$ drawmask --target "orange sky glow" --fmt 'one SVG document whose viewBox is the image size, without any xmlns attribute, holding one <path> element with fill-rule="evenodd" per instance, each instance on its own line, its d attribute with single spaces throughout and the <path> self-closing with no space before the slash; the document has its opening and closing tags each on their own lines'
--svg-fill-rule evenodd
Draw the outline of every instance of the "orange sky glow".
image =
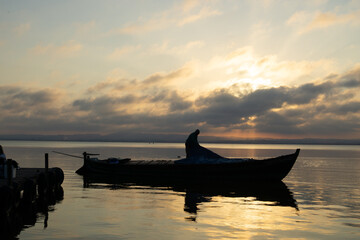
<svg viewBox="0 0 360 240">
<path fill-rule="evenodd" d="M 52 2 L 32 1 L 0 2 L 0 99 L 0 137 L 14 135 L 95 135 L 108 140 L 133 140 L 164 139 L 168 136 L 183 136 L 199 128 L 204 136 L 234 140 L 271 138 L 280 139 L 318 138 L 323 139 L 360 139 L 360 1 L 248 1 L 187 0 L 183 1 L 70 1 Z"/>
</svg>

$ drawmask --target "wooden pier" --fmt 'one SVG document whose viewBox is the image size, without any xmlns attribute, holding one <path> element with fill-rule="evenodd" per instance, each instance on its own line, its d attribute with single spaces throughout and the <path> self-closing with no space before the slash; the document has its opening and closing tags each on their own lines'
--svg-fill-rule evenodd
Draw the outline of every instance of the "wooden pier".
<svg viewBox="0 0 360 240">
<path fill-rule="evenodd" d="M 12 180 L 6 179 L 0 179 L 0 188 L 4 187 L 9 185 L 9 181 L 13 183 L 18 185 L 19 187 L 23 187 L 26 181 L 31 180 L 35 183 L 37 182 L 39 175 L 45 174 L 45 168 L 21 168 L 16 171 L 16 177 L 11 179 Z M 59 168 L 50 168 L 52 169 L 48 170 L 50 174 L 54 174 L 51 172 L 56 171 L 63 171 Z M 62 177 L 62 181 L 63 180 L 63 175 Z M 59 184 L 61 185 L 62 182 Z M 60 180 L 61 180 L 61 179 L 57 179 Z"/>
<path fill-rule="evenodd" d="M 64 179 L 64 174 L 61 168 L 48 168 L 48 154 L 45 154 L 45 168 L 23 168 L 17 169 L 15 178 L 12 177 L 11 160 L 6 162 L 8 163 L 7 179 L 0 179 L 0 240 L 3 237 L 12 237 L 18 235 L 24 227 L 31 226 L 36 223 L 37 213 L 41 212 L 47 215 L 48 207 L 63 199 L 63 190 L 61 186 Z M 47 225 L 47 219 L 43 225 Z"/>
</svg>

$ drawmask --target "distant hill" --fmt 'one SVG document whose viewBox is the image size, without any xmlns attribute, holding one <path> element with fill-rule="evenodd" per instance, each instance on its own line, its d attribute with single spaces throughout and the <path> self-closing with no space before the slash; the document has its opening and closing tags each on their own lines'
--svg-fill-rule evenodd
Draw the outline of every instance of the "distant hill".
<svg viewBox="0 0 360 240">
<path fill-rule="evenodd" d="M 78 134 L 74 135 L 0 135 L 0 140 L 15 140 L 38 141 L 89 141 L 112 142 L 171 142 L 180 143 L 184 142 L 189 134 L 136 134 L 138 135 L 120 134 L 102 135 L 94 134 Z M 360 139 L 318 139 L 314 138 L 294 139 L 231 139 L 207 136 L 199 136 L 199 141 L 203 143 L 222 143 L 245 144 L 318 144 L 341 145 L 360 145 Z"/>
</svg>

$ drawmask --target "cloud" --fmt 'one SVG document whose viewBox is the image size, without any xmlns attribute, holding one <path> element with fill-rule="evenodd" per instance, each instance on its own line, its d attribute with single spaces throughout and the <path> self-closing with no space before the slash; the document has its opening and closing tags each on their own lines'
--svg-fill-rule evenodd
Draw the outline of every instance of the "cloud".
<svg viewBox="0 0 360 240">
<path fill-rule="evenodd" d="M 201 1 L 197 0 L 184 0 L 182 3 L 181 7 L 184 12 L 188 12 L 195 8 L 200 4 L 201 4 Z"/>
<path fill-rule="evenodd" d="M 360 113 L 360 101 L 350 101 L 352 102 L 347 102 L 343 104 L 339 105 L 332 106 L 329 108 L 329 112 L 334 113 L 337 115 L 345 115 L 349 113 Z"/>
<path fill-rule="evenodd" d="M 109 114 L 106 122 L 110 123 L 113 119 L 131 118 L 134 125 L 138 124 L 159 131 L 164 128 L 164 124 L 168 125 L 166 129 L 174 127 L 185 130 L 188 126 L 205 128 L 210 131 L 221 127 L 229 131 L 236 130 L 275 134 L 290 136 L 297 134 L 301 136 L 308 136 L 313 132 L 319 134 L 326 135 L 324 131 L 319 131 L 315 129 L 321 121 L 325 121 L 331 117 L 343 121 L 344 125 L 348 120 L 354 128 L 341 128 L 342 130 L 351 129 L 359 134 L 354 119 L 359 119 L 359 101 L 355 100 L 358 87 L 360 83 L 360 69 L 356 68 L 343 74 L 334 74 L 330 77 L 326 77 L 319 83 L 308 83 L 293 87 L 283 86 L 262 89 L 246 92 L 232 90 L 242 86 L 235 84 L 230 88 L 222 88 L 202 94 L 195 98 L 183 92 L 174 91 L 163 83 L 164 79 L 172 79 L 182 75 L 180 69 L 166 74 L 154 74 L 141 81 L 132 82 L 137 87 L 134 93 L 139 93 L 131 103 L 121 102 L 130 111 L 121 111 L 115 113 L 115 105 L 108 109 L 114 114 Z M 335 130 L 328 129 L 328 134 L 339 134 L 340 130 Z M 96 105 L 102 101 L 89 102 L 89 106 Z M 141 110 L 132 113 L 133 107 Z M 99 109 L 106 109 L 106 104 L 102 107 L 100 103 Z M 96 119 L 104 117 L 100 114 Z M 126 93 L 128 88 L 122 88 Z M 348 134 L 348 130 L 342 134 Z"/>
<path fill-rule="evenodd" d="M 79 23 L 75 23 L 76 30 L 78 34 L 86 34 L 92 31 L 97 25 L 97 24 L 93 19 L 92 21 Z"/>
<path fill-rule="evenodd" d="M 40 44 L 30 49 L 29 52 L 34 55 L 51 55 L 57 57 L 71 57 L 75 56 L 81 52 L 83 48 L 83 45 L 75 41 L 67 41 L 69 42 L 57 46 L 53 44 L 50 44 L 46 45 Z"/>
<path fill-rule="evenodd" d="M 254 121 L 255 122 L 257 131 L 263 132 L 264 133 L 287 134 L 292 135 L 297 134 L 301 134 L 301 130 L 296 126 L 303 124 L 304 120 L 298 116 L 299 117 L 291 117 L 287 116 L 274 112 L 267 112 L 267 113 L 257 117 Z"/>
<path fill-rule="evenodd" d="M 25 23 L 21 24 L 17 26 L 14 29 L 13 27 L 13 31 L 17 36 L 21 36 L 28 32 L 31 28 L 31 24 L 29 23 Z"/>
<path fill-rule="evenodd" d="M 116 48 L 109 56 L 108 54 L 108 59 L 113 60 L 117 60 L 126 55 L 139 51 L 141 49 L 141 45 L 135 45 L 137 46 L 131 45 L 127 46 L 125 46 L 120 48 Z"/>
<path fill-rule="evenodd" d="M 39 104 L 52 102 L 57 98 L 59 94 L 56 91 L 48 89 L 40 90 L 24 89 L 20 87 L 8 86 L 1 86 L 0 89 L 0 95 L 2 99 L 2 105 L 5 102 L 18 101 L 22 102 L 22 104 L 20 104 L 26 107 L 38 106 Z M 16 104 L 11 104 L 11 106 L 16 106 Z M 8 101 L 4 100 L 9 99 Z"/>
<path fill-rule="evenodd" d="M 77 109 L 81 111 L 88 111 L 97 113 L 98 115 L 107 114 L 111 114 L 117 111 L 118 106 L 122 104 L 128 105 L 129 104 L 134 103 L 137 99 L 135 96 L 130 94 L 131 95 L 127 95 L 120 97 L 112 97 L 104 95 L 96 98 L 82 99 L 75 100 L 72 105 Z"/>
<path fill-rule="evenodd" d="M 97 115 L 95 118 L 101 118 L 105 115 L 111 116 L 119 114 L 125 114 L 130 115 L 143 114 L 147 112 L 157 116 L 173 112 L 179 112 L 187 110 L 192 106 L 192 102 L 187 100 L 188 96 L 173 89 L 173 85 L 180 79 L 188 77 L 192 71 L 190 66 L 186 65 L 169 73 L 154 73 L 140 80 L 136 79 L 116 78 L 109 78 L 105 81 L 96 84 L 88 89 L 88 97 L 84 99 L 78 99 L 72 104 L 77 110 Z"/>
<path fill-rule="evenodd" d="M 360 65 L 356 66 L 350 70 L 342 76 L 340 76 L 340 86 L 349 87 L 359 87 L 360 85 Z"/>
<path fill-rule="evenodd" d="M 132 35 L 141 34 L 149 32 L 157 31 L 168 28 L 172 26 L 176 26 L 181 27 L 185 25 L 199 21 L 213 16 L 217 16 L 222 14 L 219 10 L 215 9 L 211 1 L 204 2 L 194 1 L 184 1 L 182 4 L 173 6 L 172 8 L 159 13 L 154 14 L 152 17 L 145 19 L 142 18 L 136 22 L 127 23 L 126 25 L 120 28 L 114 29 L 109 32 L 112 34 L 121 34 Z"/>
<path fill-rule="evenodd" d="M 0 124 L 7 127 L 7 131 L 27 133 L 36 131 L 46 134 L 76 132 L 74 133 L 111 134 L 119 133 L 129 134 L 134 138 L 154 134 L 167 134 L 171 132 L 182 133 L 191 131 L 195 128 L 200 128 L 214 136 L 220 131 L 235 134 L 238 138 L 250 136 L 270 136 L 291 138 L 300 137 L 333 137 L 360 138 L 360 103 L 358 93 L 360 82 L 360 67 L 355 67 L 348 72 L 335 74 L 316 81 L 296 86 L 281 86 L 244 91 L 241 90 L 241 85 L 235 84 L 230 88 L 219 88 L 214 90 L 201 92 L 197 97 L 190 92 L 178 89 L 167 82 L 174 82 L 189 74 L 185 67 L 164 73 L 153 74 L 141 80 L 119 79 L 96 87 L 102 90 L 82 96 L 78 96 L 75 100 L 67 101 L 65 96 L 58 92 L 51 89 L 28 89 L 23 87 L 5 86 L 0 87 L 0 111 L 4 114 L 0 115 Z"/>
<path fill-rule="evenodd" d="M 343 117 L 343 113 L 339 111 L 328 112 L 335 106 L 343 100 L 341 96 L 336 93 L 339 87 L 356 91 L 355 85 L 343 85 L 339 79 L 336 81 L 328 81 L 318 84 L 305 84 L 298 87 L 280 87 L 268 89 L 260 89 L 250 93 L 240 96 L 234 96 L 226 89 L 221 89 L 211 92 L 207 95 L 201 96 L 193 102 L 186 100 L 177 93 L 170 96 L 174 96 L 182 102 L 186 102 L 184 111 L 162 115 L 141 113 L 137 114 L 131 114 L 134 123 L 142 123 L 146 120 L 154 127 L 159 128 L 165 122 L 172 124 L 187 126 L 199 126 L 211 128 L 223 127 L 229 129 L 247 129 L 251 128 L 254 130 L 269 133 L 284 134 L 311 134 L 312 126 L 315 128 L 319 123 L 318 117 L 324 120 L 328 118 L 328 114 L 333 114 L 334 118 Z M 358 103 L 355 101 L 351 104 L 343 105 L 348 113 L 359 114 Z M 169 96 L 166 92 L 161 92 L 161 94 L 153 97 L 152 102 L 160 102 L 165 100 L 169 101 Z M 324 102 L 331 104 L 323 109 L 321 113 L 317 112 L 319 109 L 318 101 L 325 97 Z M 338 133 L 338 131 L 328 129 L 329 133 Z M 150 120 L 156 118 L 156 123 Z M 316 133 L 324 134 L 321 130 Z M 277 109 L 284 109 L 278 113 Z M 313 125 L 307 123 L 314 121 Z"/>
<path fill-rule="evenodd" d="M 287 25 L 292 25 L 303 24 L 309 19 L 310 15 L 308 12 L 304 11 L 297 11 L 299 12 L 295 12 L 286 22 Z"/>
<path fill-rule="evenodd" d="M 285 85 L 293 85 L 299 82 L 310 82 L 317 78 L 321 77 L 330 72 L 335 71 L 337 67 L 331 59 L 322 59 L 314 61 L 279 61 L 276 55 L 257 56 L 252 47 L 248 46 L 236 50 L 230 53 L 225 57 L 219 57 L 212 62 L 213 68 L 217 68 L 227 73 L 228 80 L 226 79 L 225 85 L 229 87 L 235 83 L 242 84 L 250 84 L 254 89 Z M 225 82 L 223 78 L 221 82 Z"/>
<path fill-rule="evenodd" d="M 28 118 L 36 117 L 37 118 L 52 118 L 58 116 L 57 110 L 59 106 L 58 102 L 63 95 L 60 91 L 52 89 L 28 89 L 20 87 L 8 86 L 0 86 L 0 108 L 3 115 L 8 118 L 15 117 L 22 117 L 24 121 Z"/>
<path fill-rule="evenodd" d="M 121 28 L 111 30 L 110 33 L 117 33 L 121 34 L 130 35 L 143 34 L 143 33 L 155 31 L 163 29 L 169 27 L 172 23 L 173 25 L 173 20 L 171 19 L 167 16 L 163 14 L 159 16 L 153 17 L 152 19 L 148 19 L 147 21 L 142 20 L 134 23 L 129 23 L 125 26 Z"/>
<path fill-rule="evenodd" d="M 171 82 L 177 79 L 184 78 L 188 77 L 192 72 L 191 67 L 190 67 L 187 65 L 185 65 L 185 66 L 177 70 L 173 71 L 169 73 L 157 73 L 153 74 L 142 81 L 140 84 L 150 86 L 148 85 L 166 84 Z"/>
<path fill-rule="evenodd" d="M 165 108 L 166 114 L 173 112 L 180 112 L 189 109 L 192 105 L 192 101 L 186 100 L 186 96 L 181 96 L 178 91 L 164 88 L 150 93 L 144 90 L 141 94 L 126 94 L 119 96 L 109 94 L 105 94 L 95 97 L 75 100 L 73 103 L 73 107 L 77 110 L 87 112 L 96 118 L 101 118 L 105 115 L 110 116 L 121 114 L 136 116 L 138 114 L 145 114 L 152 109 L 152 114 L 156 116 L 164 114 L 163 109 Z"/>
<path fill-rule="evenodd" d="M 360 103 L 356 98 L 356 94 L 358 90 L 360 78 L 354 79 L 349 77 L 355 72 L 352 70 L 352 74 L 346 73 L 342 76 L 338 76 L 335 80 L 327 80 L 320 84 L 305 84 L 289 91 L 291 97 L 287 97 L 286 105 L 279 110 L 274 109 L 270 109 L 262 114 L 258 115 L 254 121 L 257 130 L 266 133 L 276 134 L 300 137 L 298 136 L 306 137 L 317 136 L 338 138 L 345 137 L 355 138 L 359 136 L 360 126 L 359 122 L 360 118 Z"/>
<path fill-rule="evenodd" d="M 193 41 L 186 43 L 186 44 L 173 47 L 169 47 L 169 43 L 166 41 L 161 44 L 156 44 L 152 46 L 151 47 L 149 51 L 150 54 L 164 54 L 179 55 L 186 54 L 195 49 L 203 47 L 206 44 L 202 41 Z"/>
<path fill-rule="evenodd" d="M 311 137 L 316 136 L 336 138 L 348 137 L 353 138 L 358 138 L 358 133 L 360 128 L 359 119 L 359 109 L 351 109 L 357 111 L 355 115 L 351 116 L 347 115 L 345 118 L 343 111 L 335 112 L 330 112 L 334 110 L 332 107 L 328 108 L 324 106 L 320 107 L 303 106 L 296 109 L 280 111 L 281 112 L 272 112 L 270 111 L 265 114 L 258 117 L 255 121 L 257 131 L 291 137 Z"/>
<path fill-rule="evenodd" d="M 180 96 L 177 91 L 172 91 L 169 95 L 166 100 L 169 102 L 169 108 L 170 112 L 176 112 L 185 110 L 189 109 L 192 105 L 192 102 L 184 99 L 184 97 Z"/>
<path fill-rule="evenodd" d="M 192 64 L 186 64 L 177 70 L 171 71 L 167 73 L 163 72 L 157 72 L 150 75 L 141 80 L 135 79 L 129 79 L 122 76 L 127 74 L 122 72 L 117 69 L 113 70 L 106 80 L 98 83 L 88 88 L 88 93 L 94 93 L 99 92 L 104 90 L 108 90 L 117 93 L 127 91 L 127 92 L 138 91 L 151 91 L 155 88 L 163 88 L 173 84 L 178 80 L 185 79 L 192 75 L 193 69 Z"/>
<path fill-rule="evenodd" d="M 294 13 L 287 21 L 286 23 L 291 26 L 298 26 L 298 34 L 305 34 L 314 30 L 318 29 L 322 29 L 337 25 L 351 24 L 352 25 L 360 25 L 360 9 L 346 14 L 338 14 L 335 12 L 320 12 L 320 11 L 312 13 L 303 11 Z"/>
<path fill-rule="evenodd" d="M 205 7 L 201 9 L 200 10 L 200 11 L 194 14 L 189 15 L 187 16 L 183 16 L 185 17 L 177 22 L 178 26 L 183 26 L 187 24 L 191 23 L 213 16 L 221 15 L 222 14 L 220 11 Z"/>
<path fill-rule="evenodd" d="M 360 134 L 354 119 L 360 120 L 360 111 L 358 101 L 354 100 L 346 103 L 342 92 L 343 90 L 356 92 L 358 88 L 357 82 L 360 78 L 355 81 L 340 77 L 333 81 L 325 81 L 319 84 L 311 83 L 305 84 L 298 87 L 279 87 L 267 89 L 260 89 L 241 96 L 232 95 L 227 89 L 223 89 L 212 92 L 209 95 L 200 97 L 195 103 L 202 108 L 197 112 L 198 120 L 207 124 L 215 126 L 223 126 L 229 129 L 241 128 L 245 130 L 251 127 L 255 131 L 266 133 L 289 135 L 296 134 L 310 135 L 313 133 L 326 135 L 324 131 L 318 131 L 315 129 L 320 122 L 331 118 L 336 119 L 344 125 L 349 121 L 351 128 L 340 127 L 332 131 L 330 127 L 327 130 L 329 135 L 339 134 L 343 130 L 348 129 L 345 133 L 349 134 L 351 130 Z"/>
<path fill-rule="evenodd" d="M 157 58 L 166 59 L 164 58 L 179 59 L 187 58 L 189 54 L 193 55 L 195 51 L 204 47 L 205 43 L 204 41 L 194 40 L 195 41 L 190 41 L 180 45 L 172 45 L 167 41 L 163 41 L 162 43 L 158 43 L 147 45 L 139 45 L 141 44 L 133 45 L 126 45 L 113 49 L 106 57 L 107 60 L 112 61 L 128 61 L 134 58 L 134 57 L 140 61 L 144 62 L 144 58 L 149 60 L 149 56 L 154 59 Z M 194 60 L 184 64 L 188 66 L 187 68 L 195 68 L 189 65 L 195 65 L 196 60 Z M 122 69 L 123 75 L 130 75 L 126 74 Z"/>
</svg>

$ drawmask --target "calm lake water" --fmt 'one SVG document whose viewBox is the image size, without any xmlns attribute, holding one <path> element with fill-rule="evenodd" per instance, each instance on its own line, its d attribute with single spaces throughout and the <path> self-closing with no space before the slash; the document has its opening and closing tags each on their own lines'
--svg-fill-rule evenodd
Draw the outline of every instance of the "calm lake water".
<svg viewBox="0 0 360 240">
<path fill-rule="evenodd" d="M 360 146 L 292 145 L 261 145 L 207 144 L 203 145 L 226 157 L 238 157 L 265 158 L 292 153 L 297 148 L 301 148 L 300 155 L 291 172 L 281 183 L 274 186 L 258 186 L 250 189 L 240 183 L 229 186 L 152 186 L 120 183 L 112 184 L 96 182 L 84 183 L 84 178 L 74 173 L 82 164 L 82 160 L 52 153 L 53 150 L 81 156 L 82 151 L 100 153 L 102 158 L 113 157 L 128 157 L 145 160 L 158 159 L 174 159 L 185 156 L 184 144 L 113 143 L 51 142 L 0 141 L 8 157 L 16 160 L 21 167 L 44 167 L 44 153 L 50 153 L 50 167 L 61 167 L 66 175 L 63 185 L 64 199 L 52 207 L 48 215 L 47 225 L 44 229 L 44 217 L 40 213 L 35 225 L 23 230 L 17 238 L 22 239 L 290 239 L 360 239 Z"/>
</svg>

